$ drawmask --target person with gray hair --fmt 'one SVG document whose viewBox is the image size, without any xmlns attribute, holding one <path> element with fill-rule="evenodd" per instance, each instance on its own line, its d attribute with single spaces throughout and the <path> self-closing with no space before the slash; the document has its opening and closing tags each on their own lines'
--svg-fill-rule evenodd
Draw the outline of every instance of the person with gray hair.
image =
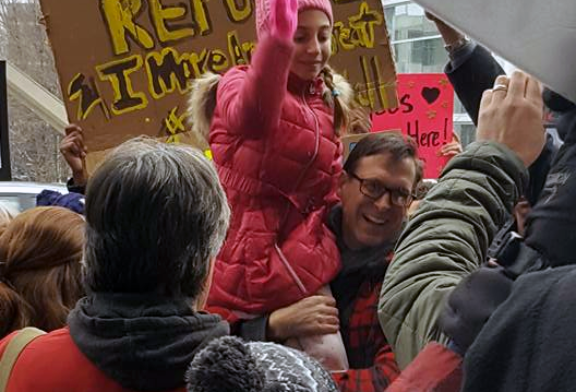
<svg viewBox="0 0 576 392">
<path fill-rule="evenodd" d="M 225 238 L 230 216 L 230 209 L 214 168 L 201 152 L 190 147 L 165 144 L 147 139 L 136 139 L 125 143 L 113 151 L 92 177 L 86 194 L 86 241 L 84 267 L 84 283 L 88 295 L 78 302 L 68 319 L 68 327 L 37 337 L 20 352 L 7 384 L 6 392 L 73 390 L 78 392 L 99 390 L 114 391 L 185 391 L 185 370 L 199 349 L 213 339 L 228 334 L 228 325 L 217 316 L 198 311 L 203 307 L 210 280 L 213 261 Z M 6 351 L 13 334 L 0 342 L 0 356 Z"/>
</svg>

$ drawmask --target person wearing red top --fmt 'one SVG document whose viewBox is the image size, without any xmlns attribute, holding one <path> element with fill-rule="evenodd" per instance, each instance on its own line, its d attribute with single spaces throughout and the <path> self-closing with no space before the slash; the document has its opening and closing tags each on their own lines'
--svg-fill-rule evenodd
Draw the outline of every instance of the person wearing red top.
<svg viewBox="0 0 576 392">
<path fill-rule="evenodd" d="M 232 218 L 226 242 L 216 261 L 213 283 L 208 300 L 208 309 L 221 314 L 229 321 L 251 318 L 291 304 L 324 290 L 341 268 L 339 253 L 334 236 L 325 223 L 329 209 L 337 203 L 336 186 L 341 170 L 342 146 L 337 136 L 346 128 L 346 96 L 352 96 L 351 87 L 329 69 L 327 63 L 330 56 L 333 21 L 330 0 L 261 0 L 256 2 L 256 27 L 259 41 L 249 66 L 236 66 L 218 79 L 214 110 L 210 116 L 208 138 L 215 164 L 232 210 Z M 347 368 L 342 341 L 335 337 L 326 352 L 312 352 L 305 342 L 292 342 L 331 368 Z M 201 100 L 192 97 L 190 112 L 195 113 Z M 192 115 L 192 123 L 199 121 Z"/>
</svg>

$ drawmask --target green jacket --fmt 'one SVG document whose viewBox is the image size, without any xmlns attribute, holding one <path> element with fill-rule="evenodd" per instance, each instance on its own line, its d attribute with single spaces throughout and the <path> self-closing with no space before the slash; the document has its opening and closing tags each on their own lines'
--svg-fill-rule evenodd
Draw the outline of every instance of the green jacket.
<svg viewBox="0 0 576 392">
<path fill-rule="evenodd" d="M 436 322 L 443 308 L 446 297 L 461 279 L 477 269 L 485 259 L 487 250 L 496 232 L 510 216 L 513 207 L 528 179 L 526 170 L 517 155 L 503 145 L 490 142 L 477 142 L 470 145 L 465 152 L 453 158 L 446 167 L 438 184 L 433 187 L 409 223 L 399 239 L 394 259 L 388 269 L 381 292 L 378 312 L 380 321 L 387 339 L 392 346 L 400 367 L 404 369 L 431 340 L 446 344 L 447 339 L 437 327 Z"/>
</svg>

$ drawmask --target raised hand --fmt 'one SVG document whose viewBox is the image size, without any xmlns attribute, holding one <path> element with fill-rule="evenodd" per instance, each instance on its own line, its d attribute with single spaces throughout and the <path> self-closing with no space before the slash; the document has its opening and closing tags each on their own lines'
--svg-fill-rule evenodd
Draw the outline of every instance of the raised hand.
<svg viewBox="0 0 576 392">
<path fill-rule="evenodd" d="M 442 147 L 438 153 L 439 156 L 443 156 L 452 157 L 456 155 L 461 153 L 463 150 L 462 145 L 457 141 L 455 140 L 443 146 Z"/>
<path fill-rule="evenodd" d="M 271 34 L 277 37 L 287 40 L 292 40 L 298 24 L 298 0 L 270 0 L 270 26 Z"/>
<path fill-rule="evenodd" d="M 541 95 L 541 85 L 537 80 L 522 72 L 516 70 L 509 79 L 504 76 L 499 76 L 496 80 L 494 89 L 486 90 L 483 95 L 480 106 L 477 136 L 478 141 L 486 140 L 499 142 L 507 146 L 517 154 L 527 167 L 537 159 L 541 152 L 545 142 L 545 130 L 542 122 L 543 110 L 543 103 Z"/>
<path fill-rule="evenodd" d="M 66 127 L 65 131 L 66 137 L 60 142 L 60 151 L 72 171 L 73 180 L 75 185 L 84 185 L 86 182 L 84 166 L 84 161 L 87 151 L 84 141 L 82 129 L 78 125 L 71 124 Z"/>
</svg>

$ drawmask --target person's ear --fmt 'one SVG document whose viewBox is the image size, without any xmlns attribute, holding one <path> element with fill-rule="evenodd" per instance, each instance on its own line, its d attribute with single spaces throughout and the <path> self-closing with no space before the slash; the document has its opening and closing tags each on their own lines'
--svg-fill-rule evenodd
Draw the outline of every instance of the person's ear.
<svg viewBox="0 0 576 392">
<path fill-rule="evenodd" d="M 522 198 L 515 206 L 513 210 L 514 218 L 515 216 L 517 226 L 517 230 L 520 235 L 525 235 L 525 224 L 527 216 L 531 210 L 530 203 L 526 200 Z"/>
<path fill-rule="evenodd" d="M 203 288 L 194 302 L 194 310 L 201 311 L 205 308 L 212 283 L 215 260 L 215 257 L 210 260 L 208 273 L 205 281 L 203 285 Z"/>
<path fill-rule="evenodd" d="M 346 171 L 343 170 L 338 180 L 337 192 L 337 196 L 341 199 L 344 185 L 348 182 L 349 178 L 349 177 Z"/>
</svg>

